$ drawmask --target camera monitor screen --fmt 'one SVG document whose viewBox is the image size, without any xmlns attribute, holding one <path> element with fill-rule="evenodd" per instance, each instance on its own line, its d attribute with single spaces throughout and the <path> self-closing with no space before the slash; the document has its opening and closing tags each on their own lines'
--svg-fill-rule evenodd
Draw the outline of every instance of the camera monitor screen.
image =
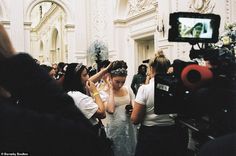
<svg viewBox="0 0 236 156">
<path fill-rule="evenodd" d="M 218 41 L 220 19 L 220 15 L 210 14 L 202 14 L 196 13 L 182 12 L 178 12 L 180 13 L 176 13 L 170 14 L 170 24 L 171 28 L 169 30 L 169 34 L 168 41 L 185 42 L 196 43 L 200 42 L 207 43 L 214 43 Z"/>
</svg>

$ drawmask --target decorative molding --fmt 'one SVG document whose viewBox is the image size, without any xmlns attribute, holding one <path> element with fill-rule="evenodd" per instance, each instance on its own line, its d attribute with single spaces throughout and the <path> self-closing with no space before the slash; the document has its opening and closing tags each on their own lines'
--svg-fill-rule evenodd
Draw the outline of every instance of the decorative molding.
<svg viewBox="0 0 236 156">
<path fill-rule="evenodd" d="M 9 29 L 11 25 L 10 21 L 3 20 L 1 21 L 0 19 L 0 23 L 4 26 L 5 29 Z"/>
<path fill-rule="evenodd" d="M 130 36 L 132 39 L 136 39 L 143 38 L 148 36 L 152 36 L 153 35 L 154 37 L 155 29 L 157 27 L 149 27 L 144 30 L 142 31 L 136 31 L 131 33 Z"/>
<path fill-rule="evenodd" d="M 72 23 L 73 20 L 74 22 L 74 17 L 75 13 L 73 11 L 72 7 L 70 3 L 70 1 L 60 0 L 32 0 L 28 2 L 29 3 L 25 5 L 27 6 L 26 9 L 24 11 L 24 15 L 25 21 L 30 21 L 31 13 L 34 7 L 40 3 L 43 2 L 47 1 L 48 2 L 52 2 L 59 5 L 64 11 L 67 16 L 66 20 L 67 20 L 68 23 Z"/>
<path fill-rule="evenodd" d="M 154 13 L 156 13 L 156 8 L 152 8 L 148 10 L 146 10 L 138 14 L 131 16 L 130 16 L 125 19 L 117 19 L 113 21 L 115 25 L 116 24 L 122 24 L 120 25 L 124 24 L 123 25 L 136 20 L 141 18 L 142 17 L 146 17 L 151 14 Z"/>
<path fill-rule="evenodd" d="M 24 22 L 24 29 L 27 30 L 31 30 L 31 28 L 32 22 Z"/>
<path fill-rule="evenodd" d="M 206 13 L 212 13 L 215 7 L 216 3 L 216 1 L 214 0 L 191 0 L 190 3 L 189 9 L 191 12 Z"/>
<path fill-rule="evenodd" d="M 75 25 L 73 24 L 66 24 L 65 27 L 67 29 L 75 29 Z"/>
<path fill-rule="evenodd" d="M 153 8 L 146 10 L 142 12 L 140 12 L 140 13 L 133 16 L 129 16 L 127 19 L 128 22 L 135 20 L 142 17 L 147 16 L 147 15 L 152 13 L 156 13 L 156 8 Z"/>
<path fill-rule="evenodd" d="M 153 7 L 154 5 L 156 9 L 157 8 L 159 3 L 157 1 L 153 1 Z"/>
<path fill-rule="evenodd" d="M 154 32 L 156 29 L 156 23 L 155 19 L 151 18 L 153 19 L 146 19 L 140 22 L 133 25 L 131 25 L 129 29 L 130 29 L 130 32 L 140 31 L 141 29 L 141 31 L 150 27 L 154 28 L 153 29 Z"/>
<path fill-rule="evenodd" d="M 0 23 L 4 25 L 5 26 L 10 26 L 10 21 L 2 20 L 1 19 Z"/>
<path fill-rule="evenodd" d="M 133 16 L 138 14 L 144 11 L 148 10 L 152 8 L 155 8 L 155 5 L 153 5 L 157 2 L 154 0 L 129 0 L 128 3 L 128 16 Z"/>
<path fill-rule="evenodd" d="M 56 11 L 57 9 L 58 11 L 59 7 L 57 4 L 53 4 L 50 9 L 46 12 L 42 19 L 41 18 L 39 22 L 32 31 L 36 31 L 40 29 L 44 24 L 45 22 L 49 20 L 49 19 Z"/>
<path fill-rule="evenodd" d="M 127 20 L 123 19 L 117 19 L 113 21 L 114 24 L 117 25 L 115 24 L 125 25 L 127 22 Z"/>
<path fill-rule="evenodd" d="M 32 22 L 24 22 L 24 26 L 29 27 L 31 27 Z"/>
</svg>

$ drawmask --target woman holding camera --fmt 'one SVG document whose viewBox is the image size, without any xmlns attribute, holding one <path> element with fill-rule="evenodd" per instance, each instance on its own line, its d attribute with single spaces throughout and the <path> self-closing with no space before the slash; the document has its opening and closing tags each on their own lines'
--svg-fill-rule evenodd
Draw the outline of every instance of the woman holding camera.
<svg viewBox="0 0 236 156">
<path fill-rule="evenodd" d="M 114 150 L 115 156 L 133 156 L 135 151 L 136 141 L 136 130 L 135 126 L 131 123 L 130 118 L 130 113 L 131 109 L 129 109 L 132 105 L 132 100 L 134 99 L 134 95 L 131 89 L 124 85 L 127 75 L 127 66 L 125 62 L 123 61 L 114 61 L 109 69 L 110 76 L 111 76 L 109 80 L 107 80 L 108 86 L 109 86 L 107 90 L 105 91 L 107 95 L 106 110 L 108 112 L 107 117 L 107 136 L 113 140 L 114 146 Z"/>
<path fill-rule="evenodd" d="M 149 84 L 143 85 L 139 88 L 138 92 L 135 99 L 133 111 L 131 115 L 131 121 L 135 124 L 141 123 L 141 126 L 139 130 L 138 137 L 138 141 L 136 149 L 135 156 L 158 156 L 156 155 L 165 156 L 185 156 L 185 150 L 187 146 L 187 135 L 186 131 L 182 130 L 182 129 L 175 125 L 175 121 L 171 118 L 170 118 L 169 114 L 158 115 L 154 113 L 154 78 L 156 74 L 162 75 L 164 76 L 166 74 L 170 64 L 169 60 L 165 58 L 164 54 L 162 54 L 149 61 L 149 74 L 151 78 Z"/>
</svg>

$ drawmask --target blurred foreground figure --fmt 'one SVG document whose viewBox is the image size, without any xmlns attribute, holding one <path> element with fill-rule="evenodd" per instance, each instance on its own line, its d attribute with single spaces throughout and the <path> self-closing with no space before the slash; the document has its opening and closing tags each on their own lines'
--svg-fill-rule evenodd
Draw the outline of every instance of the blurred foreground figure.
<svg viewBox="0 0 236 156">
<path fill-rule="evenodd" d="M 81 155 L 83 156 L 104 155 L 104 142 L 93 133 L 92 126 L 89 122 L 75 105 L 73 101 L 57 84 L 34 60 L 30 55 L 21 53 L 17 55 L 3 26 L 0 25 L 0 91 L 0 124 L 1 128 L 0 135 L 0 153 L 26 153 L 29 155 L 37 156 L 68 155 Z"/>
</svg>

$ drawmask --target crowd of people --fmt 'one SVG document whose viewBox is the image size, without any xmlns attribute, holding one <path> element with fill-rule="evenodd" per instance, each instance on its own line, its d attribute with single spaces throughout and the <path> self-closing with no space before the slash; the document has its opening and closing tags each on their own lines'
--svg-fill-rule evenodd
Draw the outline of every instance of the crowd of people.
<svg viewBox="0 0 236 156">
<path fill-rule="evenodd" d="M 106 60 L 100 63 L 100 71 L 95 72 L 91 72 L 87 66 L 81 63 L 65 63 L 53 64 L 52 66 L 42 65 L 28 54 L 16 52 L 3 26 L 0 25 L 0 118 L 1 131 L 0 132 L 0 152 L 4 153 L 19 152 L 23 152 L 29 155 L 65 155 L 102 156 L 110 155 L 119 156 L 154 156 L 158 155 L 165 156 L 182 156 L 186 155 L 188 135 L 186 129 L 178 126 L 169 114 L 161 115 L 154 114 L 154 76 L 157 74 L 166 74 L 170 66 L 170 61 L 166 58 L 162 52 L 150 59 L 148 65 L 141 64 L 138 68 L 138 73 L 134 76 L 131 86 L 125 85 L 127 74 L 127 63 L 121 60 L 116 60 L 112 62 Z M 107 147 L 107 143 L 104 138 L 100 136 L 101 125 L 101 121 L 104 122 L 106 137 L 112 141 L 111 147 Z M 111 148 L 114 153 L 107 153 L 107 148 Z"/>
</svg>

